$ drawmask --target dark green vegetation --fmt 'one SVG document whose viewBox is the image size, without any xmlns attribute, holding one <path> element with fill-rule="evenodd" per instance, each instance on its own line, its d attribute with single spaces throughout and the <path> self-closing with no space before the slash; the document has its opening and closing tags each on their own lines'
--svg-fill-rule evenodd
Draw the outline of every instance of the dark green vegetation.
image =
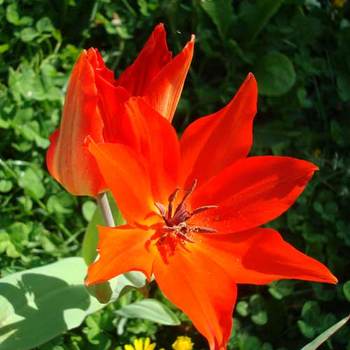
<svg viewBox="0 0 350 350">
<path fill-rule="evenodd" d="M 157 22 L 164 22 L 168 31 L 169 46 L 177 53 L 193 32 L 197 36 L 195 57 L 185 87 L 175 121 L 179 131 L 197 117 L 217 110 L 229 100 L 249 71 L 256 73 L 260 88 L 259 111 L 256 121 L 254 154 L 274 154 L 294 156 L 315 162 L 321 168 L 303 195 L 288 213 L 273 223 L 289 242 L 329 266 L 340 281 L 337 287 L 304 282 L 282 281 L 265 287 L 241 286 L 235 318 L 235 331 L 231 344 L 234 349 L 245 350 L 299 349 L 310 340 L 348 313 L 350 308 L 350 222 L 349 218 L 350 186 L 350 6 L 338 7 L 325 0 L 297 0 L 217 1 L 103 0 L 0 0 L 0 276 L 55 261 L 60 257 L 79 255 L 85 228 L 95 207 L 90 199 L 71 197 L 47 173 L 44 160 L 49 135 L 58 125 L 68 76 L 80 49 L 92 46 L 100 49 L 108 65 L 118 73 L 132 61 Z M 177 334 L 188 334 L 193 338 L 197 349 L 206 348 L 205 343 L 186 320 L 178 327 L 160 327 L 148 321 L 132 320 L 123 325 L 111 306 L 88 318 L 82 326 L 55 339 L 39 349 L 112 349 L 129 341 L 134 336 L 152 336 L 160 345 L 169 349 Z M 322 349 L 350 350 L 350 327 L 337 333 Z M 140 292 L 125 295 L 119 303 L 127 303 L 142 297 Z M 162 298 L 154 285 L 143 291 L 153 297 Z"/>
</svg>

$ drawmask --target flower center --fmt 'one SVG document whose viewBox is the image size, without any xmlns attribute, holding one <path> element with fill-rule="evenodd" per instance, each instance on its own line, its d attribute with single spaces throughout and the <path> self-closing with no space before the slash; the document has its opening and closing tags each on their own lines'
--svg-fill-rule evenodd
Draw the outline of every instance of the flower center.
<svg viewBox="0 0 350 350">
<path fill-rule="evenodd" d="M 164 221 L 164 226 L 162 227 L 163 233 L 162 238 L 168 237 L 168 234 L 174 235 L 179 239 L 194 243 L 191 237 L 192 232 L 201 233 L 212 233 L 217 231 L 212 228 L 200 226 L 190 225 L 187 222 L 190 218 L 198 214 L 211 209 L 219 207 L 215 205 L 208 205 L 199 207 L 189 212 L 186 207 L 186 202 L 195 189 L 198 181 L 195 179 L 190 189 L 186 190 L 179 204 L 175 208 L 174 206 L 177 196 L 180 191 L 178 187 L 169 197 L 167 207 L 160 203 L 155 203 Z"/>
</svg>

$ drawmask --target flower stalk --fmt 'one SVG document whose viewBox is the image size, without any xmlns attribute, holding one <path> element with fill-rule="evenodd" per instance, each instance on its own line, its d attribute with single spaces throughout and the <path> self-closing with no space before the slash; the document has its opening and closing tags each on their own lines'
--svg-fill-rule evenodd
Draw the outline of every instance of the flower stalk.
<svg viewBox="0 0 350 350">
<path fill-rule="evenodd" d="M 104 221 L 106 225 L 106 226 L 113 227 L 115 226 L 115 224 L 113 216 L 109 202 L 107 192 L 102 192 L 104 193 L 99 194 L 96 198 L 97 203 L 102 213 Z"/>
</svg>

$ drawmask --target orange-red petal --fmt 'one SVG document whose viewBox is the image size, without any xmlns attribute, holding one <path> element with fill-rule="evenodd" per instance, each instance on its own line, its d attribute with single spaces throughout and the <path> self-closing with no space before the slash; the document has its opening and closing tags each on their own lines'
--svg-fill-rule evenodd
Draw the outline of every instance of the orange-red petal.
<svg viewBox="0 0 350 350">
<path fill-rule="evenodd" d="M 207 339 L 211 350 L 220 350 L 225 349 L 231 332 L 232 324 L 232 315 L 236 299 L 236 286 L 230 275 L 227 271 L 227 267 L 223 267 L 216 263 L 214 258 L 202 253 L 196 246 L 196 244 L 189 243 L 185 248 L 180 245 L 177 246 L 174 254 L 168 260 L 166 264 L 159 254 L 155 259 L 153 266 L 155 278 L 160 288 L 167 298 L 183 311 L 191 320 L 200 333 L 204 335 Z"/>
<path fill-rule="evenodd" d="M 99 259 L 89 266 L 88 273 L 86 280 L 86 284 L 90 285 L 107 281 L 112 278 L 129 271 L 140 271 L 145 274 L 149 281 L 151 279 L 152 271 L 153 257 L 147 248 L 147 244 L 153 232 L 138 228 L 134 228 L 126 225 L 113 228 L 107 227 L 99 227 L 99 242 L 98 247 Z"/>
<path fill-rule="evenodd" d="M 250 73 L 232 100 L 223 108 L 217 112 L 208 116 L 199 119 L 191 124 L 185 131 L 181 139 L 182 167 L 183 171 L 182 176 L 182 182 L 186 187 L 190 186 L 194 179 L 198 180 L 200 184 L 208 180 L 236 160 L 246 157 L 250 150 L 253 138 L 252 132 L 253 122 L 257 107 L 257 86 L 256 81 L 253 75 Z"/>
<path fill-rule="evenodd" d="M 183 50 L 168 63 L 153 79 L 149 87 L 145 92 L 145 99 L 154 109 L 171 122 L 175 113 L 189 68 L 192 60 L 194 47 L 194 35 L 186 45 Z"/>
<path fill-rule="evenodd" d="M 64 106 L 63 115 L 59 131 L 55 133 L 51 139 L 52 143 L 49 148 L 47 155 L 47 165 L 52 176 L 66 188 L 66 190 L 75 195 L 89 195 L 94 196 L 100 192 L 105 186 L 103 180 L 98 171 L 96 163 L 91 155 L 85 148 L 84 141 L 87 135 L 90 135 L 92 139 L 98 142 L 103 141 L 103 123 L 101 114 L 97 104 L 98 98 L 98 93 L 95 83 L 95 70 L 98 63 L 97 50 L 91 49 L 82 53 L 74 67 L 70 78 Z"/>
<path fill-rule="evenodd" d="M 125 104 L 125 109 L 123 114 L 119 115 L 118 122 L 118 127 L 116 131 L 117 139 L 122 143 L 129 146 L 136 152 L 144 158 L 146 162 L 154 199 L 159 202 L 166 202 L 169 195 L 174 190 L 177 185 L 178 181 L 180 154 L 179 145 L 176 132 L 172 125 L 157 112 L 153 109 L 140 97 L 131 97 Z"/>
<path fill-rule="evenodd" d="M 309 162 L 294 158 L 271 156 L 258 156 L 239 160 L 206 183 L 191 196 L 189 200 L 193 209 L 205 205 L 217 205 L 218 209 L 211 209 L 195 216 L 190 220 L 194 224 L 214 228 L 220 233 L 230 233 L 245 230 L 259 226 L 273 220 L 287 210 L 295 201 L 302 192 L 315 171 L 318 167 Z"/>
<path fill-rule="evenodd" d="M 133 96 L 140 96 L 144 95 L 152 80 L 167 63 L 171 60 L 172 56 L 171 52 L 168 50 L 166 40 L 166 33 L 163 24 L 159 24 L 155 28 L 141 51 L 136 59 L 120 76 L 116 83 L 116 84 L 125 88 Z"/>
<path fill-rule="evenodd" d="M 117 134 L 120 115 L 124 114 L 124 103 L 130 96 L 127 90 L 122 87 L 116 86 L 110 81 L 109 81 L 102 76 L 97 74 L 96 79 L 96 84 L 99 94 L 99 98 L 98 103 L 99 107 L 102 112 L 103 124 L 104 122 L 103 134 L 105 142 L 120 142 L 118 139 L 118 134 Z"/>
<path fill-rule="evenodd" d="M 272 229 L 266 228 L 258 228 L 247 231 L 239 232 L 232 234 L 199 234 L 199 248 L 206 256 L 211 257 L 213 263 L 220 265 L 231 277 L 237 284 L 266 284 L 276 280 L 285 279 L 294 279 L 328 283 L 336 283 L 337 279 L 323 264 L 299 251 L 284 240 L 279 233 Z"/>
<path fill-rule="evenodd" d="M 107 187 L 111 190 L 120 210 L 128 223 L 142 221 L 154 208 L 153 200 L 149 175 L 143 158 L 130 148 L 121 144 L 112 144 L 108 143 L 102 144 L 97 144 L 90 142 L 88 146 L 89 150 L 95 159 L 106 183 Z"/>
<path fill-rule="evenodd" d="M 226 349 L 227 342 L 230 335 L 232 324 L 232 314 L 236 298 L 236 284 L 263 284 L 282 279 L 298 279 L 317 282 L 336 283 L 337 279 L 323 264 L 299 251 L 283 240 L 279 233 L 271 229 L 257 228 L 257 229 L 231 234 L 206 234 L 192 233 L 191 241 L 184 244 L 178 243 L 175 248 L 166 259 L 160 254 L 155 254 L 153 269 L 156 280 L 162 292 L 190 318 L 195 326 L 207 339 L 211 350 Z"/>
</svg>

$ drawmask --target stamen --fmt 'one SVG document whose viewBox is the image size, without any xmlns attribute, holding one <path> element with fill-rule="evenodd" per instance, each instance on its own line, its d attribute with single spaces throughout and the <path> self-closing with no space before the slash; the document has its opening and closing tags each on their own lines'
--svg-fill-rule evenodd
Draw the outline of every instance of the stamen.
<svg viewBox="0 0 350 350">
<path fill-rule="evenodd" d="M 208 206 L 203 206 L 199 207 L 192 211 L 191 216 L 198 214 L 202 212 L 210 209 L 215 209 L 219 207 L 215 205 L 206 205 Z"/>
<path fill-rule="evenodd" d="M 184 205 L 180 206 L 176 209 L 175 214 L 172 219 L 172 222 L 176 225 L 187 220 L 191 217 L 191 215 L 186 209 Z"/>
<path fill-rule="evenodd" d="M 174 216 L 176 216 L 177 211 L 181 209 L 181 208 L 184 204 L 188 197 L 192 194 L 195 189 L 197 185 L 198 181 L 199 180 L 195 179 L 192 184 L 191 188 L 188 190 L 186 192 L 183 198 L 177 208 L 175 212 Z"/>
<path fill-rule="evenodd" d="M 167 216 L 167 220 L 170 220 L 172 216 L 173 207 L 173 203 L 176 197 L 178 192 L 179 192 L 179 188 L 176 188 L 174 192 L 169 196 L 168 201 L 168 207 Z"/>
<path fill-rule="evenodd" d="M 154 203 L 157 208 L 158 209 L 160 213 L 163 218 L 164 220 L 166 215 L 166 210 L 164 205 L 162 203 L 156 202 Z"/>
<path fill-rule="evenodd" d="M 217 230 L 209 227 L 195 226 L 193 228 L 192 226 L 192 231 L 194 231 L 200 233 L 213 233 L 217 232 Z"/>
</svg>

